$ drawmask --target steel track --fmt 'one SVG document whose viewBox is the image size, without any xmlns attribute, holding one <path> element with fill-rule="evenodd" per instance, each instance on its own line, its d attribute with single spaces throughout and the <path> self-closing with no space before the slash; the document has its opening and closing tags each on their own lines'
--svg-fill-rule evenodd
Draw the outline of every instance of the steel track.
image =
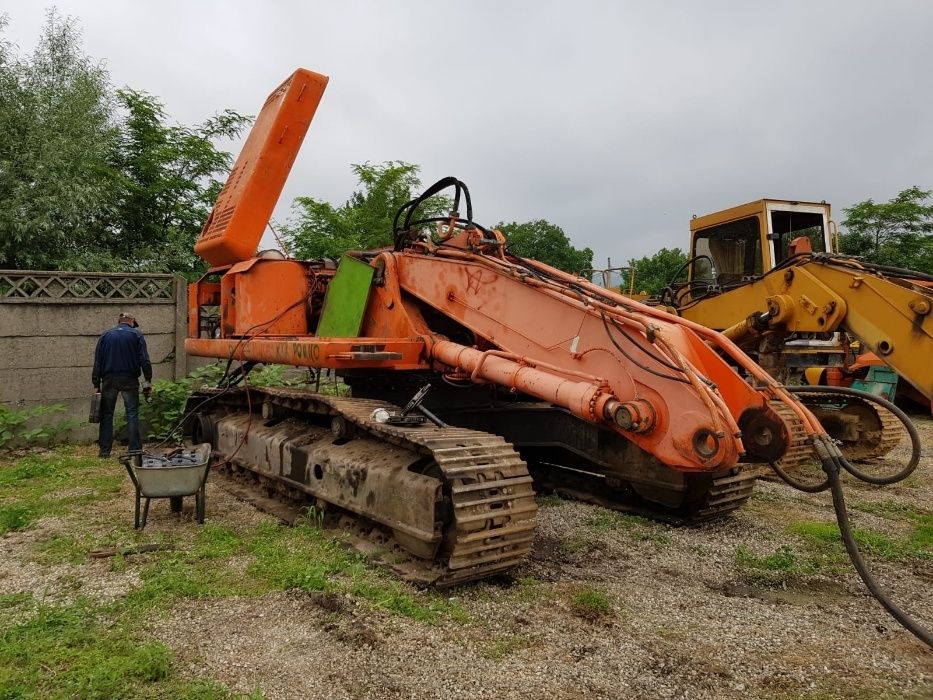
<svg viewBox="0 0 933 700">
<path fill-rule="evenodd" d="M 264 388 L 250 390 L 250 403 L 258 408 L 264 401 L 292 412 L 342 418 L 356 430 L 430 458 L 437 467 L 436 472 L 442 482 L 445 498 L 449 500 L 449 521 L 443 524 L 443 538 L 435 561 L 422 561 L 425 580 L 437 586 L 448 586 L 500 574 L 518 565 L 531 550 L 537 511 L 532 482 L 525 463 L 508 443 L 499 436 L 461 428 L 432 426 L 404 427 L 378 423 L 370 418 L 375 408 L 398 412 L 398 407 L 382 401 L 333 397 L 295 389 Z M 282 482 L 285 492 L 300 490 L 312 495 L 314 491 L 238 460 L 234 455 L 233 462 L 256 473 L 264 479 Z M 246 388 L 226 392 L 222 403 L 241 409 L 246 405 Z M 345 512 L 344 519 L 365 518 L 366 514 Z"/>
</svg>

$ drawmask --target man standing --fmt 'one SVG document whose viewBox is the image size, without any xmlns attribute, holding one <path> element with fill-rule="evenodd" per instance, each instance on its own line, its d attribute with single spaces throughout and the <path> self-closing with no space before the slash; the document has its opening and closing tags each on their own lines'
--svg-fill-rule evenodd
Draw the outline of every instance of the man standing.
<svg viewBox="0 0 933 700">
<path fill-rule="evenodd" d="M 143 392 L 148 400 L 151 392 L 152 369 L 144 337 L 133 315 L 121 312 L 118 319 L 118 324 L 101 335 L 96 347 L 92 378 L 95 390 L 101 393 L 99 439 L 99 457 L 106 458 L 110 456 L 113 439 L 113 417 L 118 394 L 122 394 L 126 415 L 130 451 L 141 451 L 142 445 L 139 424 L 139 375 L 141 371 L 144 376 Z"/>
</svg>

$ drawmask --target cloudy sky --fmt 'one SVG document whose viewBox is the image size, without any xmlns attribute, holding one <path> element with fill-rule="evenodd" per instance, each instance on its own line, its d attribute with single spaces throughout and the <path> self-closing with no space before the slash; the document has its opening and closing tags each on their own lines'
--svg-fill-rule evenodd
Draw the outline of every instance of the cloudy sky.
<svg viewBox="0 0 933 700">
<path fill-rule="evenodd" d="M 309 195 L 342 203 L 355 186 L 349 163 L 398 159 L 420 164 L 425 185 L 447 174 L 465 179 L 473 194 L 476 218 L 483 223 L 544 218 L 562 226 L 576 245 L 593 247 L 599 263 L 610 255 L 615 263 L 669 246 L 686 246 L 689 217 L 762 197 L 829 200 L 840 220 L 842 208 L 868 197 L 884 201 L 912 184 L 933 189 L 933 1 L 686 2 L 486 1 L 459 2 L 153 1 L 58 0 L 58 10 L 81 20 L 86 53 L 104 61 L 116 86 L 128 85 L 161 97 L 173 118 L 190 125 L 225 107 L 254 115 L 274 87 L 299 65 L 330 76 L 330 82 L 275 216 L 286 219 L 294 195 Z M 45 16 L 41 0 L 6 0 L 0 10 L 8 14 L 7 38 L 30 52 Z"/>
</svg>

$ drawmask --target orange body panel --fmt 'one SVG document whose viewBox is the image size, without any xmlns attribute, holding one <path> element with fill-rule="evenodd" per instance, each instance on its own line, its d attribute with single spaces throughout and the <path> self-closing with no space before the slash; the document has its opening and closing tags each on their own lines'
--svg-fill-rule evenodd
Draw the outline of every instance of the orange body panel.
<svg viewBox="0 0 933 700">
<path fill-rule="evenodd" d="M 425 342 L 415 339 L 380 338 L 256 337 L 242 340 L 231 339 L 188 338 L 185 342 L 186 352 L 192 355 L 228 359 L 319 368 L 344 369 L 360 369 L 425 370 L 431 368 L 425 353 Z M 379 359 L 383 355 L 393 356 Z"/>
<path fill-rule="evenodd" d="M 227 265 L 249 259 L 255 252 L 328 82 L 328 77 L 300 68 L 268 97 L 195 245 L 196 253 L 213 266 Z"/>
<path fill-rule="evenodd" d="M 310 291 L 304 264 L 297 261 L 253 259 L 234 266 L 221 278 L 221 327 L 223 337 L 236 337 L 248 335 L 308 335 L 306 303 Z"/>
</svg>

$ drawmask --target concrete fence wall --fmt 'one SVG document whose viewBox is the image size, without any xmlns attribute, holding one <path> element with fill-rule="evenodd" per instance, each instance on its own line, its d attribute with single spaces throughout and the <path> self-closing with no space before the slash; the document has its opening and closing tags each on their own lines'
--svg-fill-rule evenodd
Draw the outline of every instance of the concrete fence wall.
<svg viewBox="0 0 933 700">
<path fill-rule="evenodd" d="M 42 404 L 63 404 L 80 425 L 75 438 L 89 440 L 96 438 L 96 426 L 87 425 L 89 399 L 93 390 L 91 376 L 96 340 L 103 331 L 115 325 L 121 310 L 135 315 L 146 338 L 155 379 L 182 378 L 188 371 L 188 359 L 184 351 L 187 322 L 186 282 L 181 278 L 169 275 L 11 271 L 0 270 L 0 403 L 17 409 Z"/>
</svg>

